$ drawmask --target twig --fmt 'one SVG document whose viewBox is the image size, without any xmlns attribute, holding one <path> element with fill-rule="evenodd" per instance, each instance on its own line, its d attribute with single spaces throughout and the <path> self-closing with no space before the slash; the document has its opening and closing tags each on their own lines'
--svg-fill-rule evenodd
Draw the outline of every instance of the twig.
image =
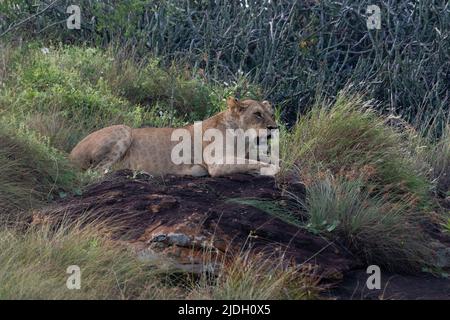
<svg viewBox="0 0 450 320">
<path fill-rule="evenodd" d="M 58 2 L 59 2 L 59 0 L 55 0 L 46 7 L 34 14 L 19 22 L 14 25 L 11 26 L 1 34 L 0 35 L 1 38 L 3 36 L 12 30 L 15 29 L 25 23 L 40 15 L 49 9 L 55 4 Z"/>
</svg>

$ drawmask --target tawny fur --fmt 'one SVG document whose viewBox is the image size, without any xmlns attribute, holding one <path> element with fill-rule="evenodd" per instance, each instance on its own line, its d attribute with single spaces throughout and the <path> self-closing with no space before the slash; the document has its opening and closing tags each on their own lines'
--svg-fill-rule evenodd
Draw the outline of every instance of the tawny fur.
<svg viewBox="0 0 450 320">
<path fill-rule="evenodd" d="M 202 176 L 206 175 L 217 176 L 240 172 L 256 173 L 264 164 L 256 162 L 239 165 L 208 165 L 204 161 L 200 164 L 188 164 L 175 165 L 171 159 L 171 151 L 178 141 L 171 141 L 171 134 L 177 128 L 145 128 L 133 129 L 124 125 L 116 125 L 93 132 L 81 141 L 72 151 L 70 155 L 71 160 L 82 169 L 92 168 L 106 172 L 113 167 L 146 172 L 153 175 L 162 175 L 166 174 Z M 252 100 L 239 101 L 230 97 L 227 101 L 228 109 L 203 121 L 202 126 L 203 131 L 212 128 L 220 130 L 225 135 L 226 129 L 272 129 L 277 127 L 273 114 L 272 106 L 266 101 L 260 102 Z M 190 131 L 192 138 L 194 129 L 193 125 L 183 127 Z M 203 142 L 204 147 L 210 142 Z"/>
</svg>

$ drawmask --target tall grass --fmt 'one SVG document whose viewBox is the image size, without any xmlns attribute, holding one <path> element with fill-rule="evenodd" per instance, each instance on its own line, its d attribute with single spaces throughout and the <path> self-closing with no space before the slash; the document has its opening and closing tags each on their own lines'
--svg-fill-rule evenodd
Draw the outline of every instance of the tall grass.
<svg viewBox="0 0 450 320">
<path fill-rule="evenodd" d="M 312 231 L 321 233 L 332 238 L 338 237 L 358 256 L 367 264 L 376 264 L 393 270 L 416 271 L 425 266 L 432 264 L 432 251 L 429 246 L 429 240 L 420 227 L 420 222 L 423 218 L 419 212 L 409 210 L 411 199 L 405 198 L 401 201 L 391 202 L 381 195 L 371 196 L 360 179 L 350 180 L 343 177 L 336 177 L 329 175 L 315 181 L 307 189 L 306 199 L 303 206 L 309 218 L 307 228 Z"/>
<path fill-rule="evenodd" d="M 341 93 L 333 104 L 326 103 L 315 105 L 309 112 L 299 119 L 291 132 L 286 133 L 281 149 L 283 165 L 279 179 L 287 178 L 291 182 L 303 183 L 306 188 L 306 198 L 287 192 L 294 199 L 308 215 L 307 227 L 312 231 L 320 233 L 332 239 L 340 239 L 366 263 L 374 263 L 398 270 L 419 270 L 421 266 L 432 264 L 431 252 L 428 246 L 429 240 L 420 226 L 422 221 L 430 217 L 427 212 L 430 202 L 431 191 L 434 186 L 430 172 L 432 165 L 423 154 L 423 140 L 416 137 L 420 135 L 411 127 L 407 130 L 393 126 L 382 116 L 374 110 L 372 102 L 364 100 L 362 96 L 351 94 L 347 91 Z"/>
<path fill-rule="evenodd" d="M 24 127 L 18 128 L 13 128 L 3 121 L 0 121 L 0 214 L 13 214 L 34 208 L 59 195 L 60 192 L 67 192 L 73 190 L 78 185 L 78 178 L 76 172 L 72 170 L 68 162 L 61 153 L 51 147 L 41 138 Z"/>
<path fill-rule="evenodd" d="M 217 277 L 203 276 L 198 283 L 193 285 L 188 298 L 199 299 L 240 300 L 245 299 L 255 300 L 290 299 L 296 300 L 315 299 L 319 297 L 319 293 L 324 289 L 319 285 L 320 277 L 312 266 L 301 266 L 289 265 L 288 261 L 281 257 L 267 257 L 267 255 L 255 255 L 247 251 L 236 254 L 226 262 L 223 268 Z"/>
<path fill-rule="evenodd" d="M 162 81 L 161 85 L 170 88 L 168 79 L 163 79 L 151 70 L 143 68 L 146 72 L 139 69 L 127 68 L 133 75 L 115 70 L 114 55 L 95 49 L 70 47 L 64 48 L 50 48 L 47 54 L 32 46 L 17 50 L 16 58 L 11 62 L 13 66 L 11 72 L 14 76 L 9 78 L 0 96 L 0 109 L 10 122 L 13 117 L 30 128 L 49 138 L 51 144 L 65 151 L 69 151 L 82 137 L 95 130 L 109 125 L 121 123 L 136 127 L 143 125 L 161 126 L 169 124 L 169 119 L 176 114 L 157 101 L 160 95 L 156 90 L 161 90 L 142 80 L 142 74 L 155 82 Z M 157 100 L 147 106 L 135 104 L 128 100 L 136 95 L 132 92 L 127 92 L 126 87 L 139 86 L 146 87 L 145 98 L 151 100 L 153 96 Z M 177 124 L 182 122 L 176 119 L 172 123 Z M 153 70 L 158 70 L 156 66 L 152 65 Z"/>
<path fill-rule="evenodd" d="M 317 297 L 321 290 L 318 284 L 320 278 L 312 268 L 307 266 L 301 269 L 295 268 L 281 258 L 275 263 L 266 257 L 253 255 L 248 252 L 239 254 L 218 267 L 214 274 L 205 272 L 200 274 L 181 273 L 170 267 L 171 259 L 162 257 L 159 263 L 145 261 L 138 258 L 135 251 L 121 243 L 110 239 L 109 235 L 114 232 L 114 227 L 109 223 L 85 223 L 82 218 L 75 222 L 61 221 L 56 225 L 44 224 L 32 226 L 25 231 L 20 231 L 15 228 L 0 226 L 0 299 L 200 299 L 304 299 Z M 77 290 L 69 290 L 65 284 L 69 276 L 66 272 L 67 268 L 73 265 L 80 267 L 81 275 L 81 288 Z"/>
<path fill-rule="evenodd" d="M 419 198 L 425 198 L 430 188 L 426 175 L 421 169 L 427 165 L 417 163 L 418 159 L 414 155 L 414 149 L 409 141 L 409 135 L 386 124 L 385 120 L 375 111 L 371 102 L 364 101 L 362 96 L 348 94 L 346 91 L 340 93 L 334 104 L 318 104 L 309 112 L 300 118 L 291 133 L 287 135 L 281 149 L 284 166 L 282 174 L 292 170 L 301 176 L 301 180 L 307 183 L 319 173 L 328 170 L 335 174 L 339 173 L 348 177 L 364 175 L 370 187 L 375 190 L 382 191 L 391 198 L 407 193 L 411 193 Z"/>
<path fill-rule="evenodd" d="M 108 239 L 102 226 L 86 225 L 81 228 L 81 223 L 71 224 L 63 223 L 59 227 L 41 226 L 33 226 L 24 233 L 13 229 L 1 227 L 0 232 L 0 293 L 0 299 L 105 299 L 172 298 L 177 297 L 177 292 L 170 288 L 163 288 L 157 272 L 141 263 L 133 252 Z M 65 284 L 69 276 L 66 272 L 67 268 L 72 265 L 80 266 L 81 273 L 81 290 L 69 290 Z"/>
<path fill-rule="evenodd" d="M 432 164 L 432 177 L 436 180 L 437 188 L 438 193 L 442 196 L 450 196 L 450 124 L 447 124 L 442 135 L 438 141 L 430 148 L 432 150 L 427 155 L 429 160 Z"/>
</svg>

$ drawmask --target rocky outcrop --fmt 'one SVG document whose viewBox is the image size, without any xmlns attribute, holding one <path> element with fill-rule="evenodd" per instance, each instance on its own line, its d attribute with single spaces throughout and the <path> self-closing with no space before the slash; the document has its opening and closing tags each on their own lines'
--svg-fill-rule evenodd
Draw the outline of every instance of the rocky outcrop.
<svg viewBox="0 0 450 320">
<path fill-rule="evenodd" d="M 129 171 L 120 171 L 107 176 L 101 181 L 90 186 L 80 195 L 65 199 L 34 214 L 33 224 L 49 223 L 63 216 L 67 219 L 76 219 L 82 217 L 119 224 L 121 228 L 114 228 L 110 237 L 133 248 L 140 260 L 174 271 L 199 273 L 205 271 L 214 273 L 226 259 L 233 258 L 234 254 L 247 250 L 266 255 L 274 259 L 282 256 L 287 263 L 301 265 L 312 265 L 325 282 L 338 285 L 329 293 L 331 298 L 356 299 L 450 299 L 450 281 L 441 276 L 435 277 L 429 273 L 410 275 L 392 274 L 383 269 L 381 290 L 368 290 L 365 284 L 368 276 L 364 266 L 346 249 L 335 242 L 331 242 L 296 225 L 264 206 L 249 205 L 249 201 L 240 201 L 235 199 L 257 199 L 266 203 L 279 205 L 285 209 L 290 208 L 289 219 L 304 220 L 303 213 L 285 198 L 273 178 L 242 175 L 215 178 L 167 177 L 155 178 L 144 174 L 136 175 Z M 448 237 L 441 233 L 440 228 L 432 225 L 425 227 L 435 241 L 436 265 L 443 270 L 449 267 Z M 300 185 L 290 184 L 291 189 L 300 199 L 304 197 L 304 188 Z"/>
<path fill-rule="evenodd" d="M 205 265 L 205 253 L 214 258 L 209 260 L 220 261 L 225 256 L 230 256 L 247 248 L 271 256 L 283 256 L 292 263 L 317 265 L 323 277 L 336 280 L 354 264 L 353 259 L 346 250 L 337 245 L 283 220 L 261 209 L 232 200 L 250 198 L 283 205 L 286 201 L 272 177 L 254 177 L 247 175 L 235 175 L 227 177 L 213 178 L 168 177 L 155 178 L 142 174 L 134 177 L 131 171 L 120 171 L 108 176 L 102 181 L 87 188 L 82 195 L 67 199 L 34 215 L 34 221 L 37 223 L 63 215 L 74 218 L 88 214 L 93 218 L 120 222 L 121 227 L 113 236 L 136 249 L 140 258 L 149 261 L 157 260 L 162 256 L 171 258 L 179 269 L 197 271 L 215 268 Z M 289 212 L 302 220 L 301 211 Z M 301 193 L 302 187 L 295 191 Z"/>
</svg>

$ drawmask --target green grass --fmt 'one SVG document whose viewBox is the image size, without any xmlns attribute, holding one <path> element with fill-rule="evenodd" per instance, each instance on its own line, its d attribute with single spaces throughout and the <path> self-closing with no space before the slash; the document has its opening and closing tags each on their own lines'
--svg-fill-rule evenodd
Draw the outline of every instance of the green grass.
<svg viewBox="0 0 450 320">
<path fill-rule="evenodd" d="M 308 265 L 295 267 L 288 264 L 284 259 L 274 257 L 269 259 L 265 256 L 252 255 L 247 252 L 242 252 L 232 257 L 229 262 L 225 262 L 224 267 L 218 276 L 213 278 L 206 276 L 202 277 L 198 283 L 193 285 L 189 297 L 195 299 L 243 300 L 247 299 L 254 300 L 292 299 L 296 300 L 315 299 L 319 298 L 319 293 L 323 290 L 319 284 L 320 278 L 315 272 L 314 268 Z"/>
<path fill-rule="evenodd" d="M 43 139 L 24 127 L 17 128 L 13 128 L 4 122 L 0 120 L 0 215 L 13 214 L 34 208 L 58 196 L 60 192 L 69 192 L 78 186 L 78 178 L 77 174 L 70 166 L 67 159 L 58 151 L 47 144 Z"/>
<path fill-rule="evenodd" d="M 305 201 L 291 193 L 292 198 L 300 204 L 309 217 L 307 225 L 312 232 L 321 233 L 332 239 L 342 239 L 364 262 L 380 264 L 393 269 L 413 271 L 432 262 L 430 251 L 428 247 L 429 241 L 420 227 L 421 221 L 429 218 L 429 212 L 433 207 L 431 193 L 436 184 L 431 173 L 434 164 L 429 160 L 435 157 L 424 155 L 431 152 L 435 155 L 442 151 L 441 146 L 429 142 L 410 126 L 407 130 L 390 125 L 386 119 L 375 111 L 373 103 L 365 101 L 362 96 L 341 92 L 333 104 L 324 103 L 316 105 L 306 114 L 300 117 L 291 132 L 285 132 L 281 147 L 282 171 L 278 178 L 281 182 L 286 181 L 304 183 L 307 193 Z M 440 156 L 440 162 L 446 157 Z"/>
<path fill-rule="evenodd" d="M 419 213 L 409 210 L 410 204 L 410 199 L 405 198 L 401 201 L 391 202 L 381 195 L 370 195 L 360 179 L 350 180 L 340 177 L 334 177 L 330 175 L 317 180 L 308 187 L 304 208 L 309 218 L 307 228 L 315 233 L 320 233 L 332 239 L 338 237 L 344 243 L 366 263 L 384 266 L 392 270 L 417 271 L 422 267 L 432 264 L 432 252 L 428 245 L 430 241 L 420 228 L 419 223 L 422 218 Z"/>
<path fill-rule="evenodd" d="M 284 259 L 272 260 L 247 253 L 240 254 L 220 265 L 215 274 L 205 273 L 199 275 L 175 273 L 171 267 L 171 260 L 163 257 L 159 263 L 141 261 L 131 249 L 111 240 L 108 236 L 113 230 L 110 224 L 83 223 L 82 219 L 76 223 L 60 222 L 57 226 L 45 224 L 32 226 L 23 232 L 10 227 L 0 226 L 0 299 L 200 299 L 302 299 L 315 298 L 321 290 L 318 284 L 319 278 L 310 267 L 296 268 L 290 267 Z M 69 290 L 65 284 L 70 274 L 66 274 L 67 266 L 78 265 L 81 271 L 81 288 L 77 290 Z"/>
<path fill-rule="evenodd" d="M 286 136 L 281 148 L 281 156 L 284 162 L 283 173 L 295 171 L 302 176 L 302 180 L 307 183 L 318 173 L 328 171 L 350 177 L 364 175 L 369 186 L 379 191 L 383 191 L 392 198 L 401 197 L 405 194 L 412 194 L 423 200 L 427 197 L 427 193 L 431 187 L 425 173 L 420 170 L 422 166 L 418 164 L 407 134 L 387 125 L 383 117 L 376 113 L 372 107 L 373 103 L 364 101 L 361 96 L 341 92 L 335 103 L 331 105 L 325 103 L 314 106 L 310 112 L 300 117 L 292 131 Z"/>
<path fill-rule="evenodd" d="M 284 206 L 279 203 L 272 200 L 268 200 L 253 198 L 232 198 L 227 200 L 227 202 L 230 202 L 254 207 L 283 221 L 287 223 L 299 227 L 305 226 L 300 216 L 293 214 L 291 209 Z"/>
<path fill-rule="evenodd" d="M 154 126 L 177 125 L 184 123 L 175 117 L 171 120 L 174 113 L 166 108 L 167 102 L 155 91 L 160 89 L 152 87 L 142 79 L 143 75 L 156 81 L 160 80 L 156 64 L 149 64 L 153 69 L 146 68 L 142 69 L 127 67 L 133 74 L 116 70 L 116 64 L 112 53 L 90 48 L 63 47 L 57 48 L 51 47 L 46 55 L 38 49 L 31 46 L 19 49 L 10 57 L 11 75 L 6 81 L 6 86 L 0 91 L 0 114 L 9 120 L 13 118 L 35 131 L 47 137 L 52 145 L 67 152 L 81 139 L 90 132 L 112 124 L 125 124 L 135 127 L 146 125 Z M 147 86 L 146 99 L 152 100 L 150 105 L 136 104 L 127 99 L 136 94 L 127 91 L 129 86 Z M 169 80 L 165 79 L 163 85 L 169 85 Z M 184 102 L 188 104 L 192 102 L 186 98 Z M 157 96 L 153 102 L 151 95 Z"/>
<path fill-rule="evenodd" d="M 24 232 L 4 228 L 0 229 L 0 292 L 0 299 L 126 299 L 149 298 L 177 298 L 176 291 L 171 288 L 163 288 L 157 271 L 147 267 L 139 261 L 134 253 L 107 238 L 101 226 L 92 225 L 80 227 L 80 224 L 63 224 L 55 229 L 48 226 L 34 226 Z M 81 268 L 81 290 L 69 290 L 65 284 L 70 274 L 66 274 L 67 266 L 76 265 Z"/>
</svg>

